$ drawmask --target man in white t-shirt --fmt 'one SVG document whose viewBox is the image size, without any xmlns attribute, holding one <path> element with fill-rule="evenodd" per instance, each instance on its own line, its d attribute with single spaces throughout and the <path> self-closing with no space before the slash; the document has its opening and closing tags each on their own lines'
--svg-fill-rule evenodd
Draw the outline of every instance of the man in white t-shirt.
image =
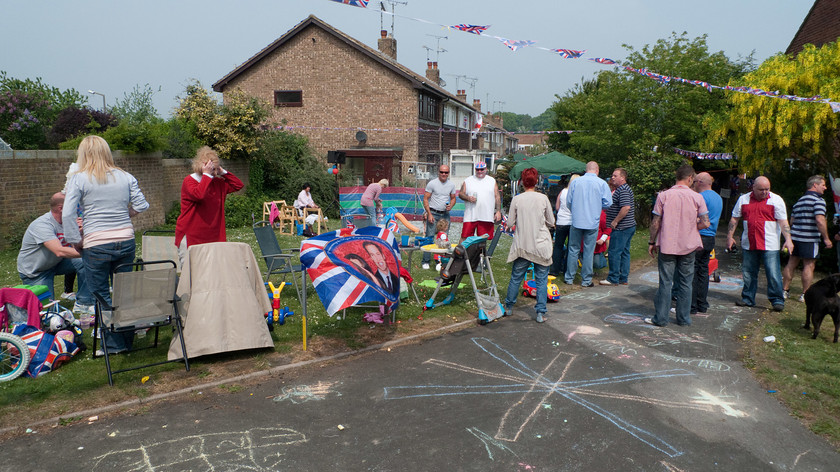
<svg viewBox="0 0 840 472">
<path fill-rule="evenodd" d="M 464 217 L 461 238 L 462 240 L 470 236 L 487 234 L 492 238 L 494 231 L 494 223 L 501 220 L 501 197 L 498 187 L 494 178 L 487 176 L 487 166 L 485 162 L 481 161 L 475 164 L 475 175 L 468 177 L 462 185 L 458 195 L 465 203 Z"/>
<path fill-rule="evenodd" d="M 55 193 L 50 200 L 50 211 L 39 217 L 29 225 L 22 240 L 17 260 L 17 268 L 21 281 L 28 285 L 46 285 L 55 298 L 54 281 L 55 275 L 78 274 L 78 289 L 74 311 L 83 314 L 92 314 L 94 301 L 91 293 L 87 288 L 83 264 L 80 253 L 71 245 L 65 242 L 62 221 L 62 214 L 65 196 L 61 193 Z"/>
<path fill-rule="evenodd" d="M 450 211 L 455 204 L 457 191 L 454 183 L 449 179 L 450 173 L 450 167 L 442 164 L 439 168 L 439 177 L 429 181 L 425 188 L 423 203 L 425 211 L 424 219 L 425 225 L 425 237 L 432 237 L 436 235 L 436 226 L 439 220 L 445 220 L 450 223 Z M 431 253 L 424 252 L 421 266 L 425 269 L 429 269 L 429 263 L 431 259 Z"/>
</svg>

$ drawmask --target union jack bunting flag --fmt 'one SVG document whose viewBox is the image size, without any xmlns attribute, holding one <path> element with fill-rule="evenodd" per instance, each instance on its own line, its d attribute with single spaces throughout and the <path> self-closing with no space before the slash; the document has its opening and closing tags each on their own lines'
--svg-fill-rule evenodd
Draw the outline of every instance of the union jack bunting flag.
<svg viewBox="0 0 840 472">
<path fill-rule="evenodd" d="M 490 25 L 477 25 L 461 24 L 456 25 L 452 25 L 451 27 L 462 31 L 474 34 L 479 35 L 488 29 Z"/>
<path fill-rule="evenodd" d="M 366 8 L 370 0 L 332 0 L 332 1 L 345 4 L 347 5 L 359 7 L 364 8 Z"/>
<path fill-rule="evenodd" d="M 399 275 L 402 269 L 398 241 L 388 229 L 371 226 L 363 228 L 352 229 L 346 228 L 325 233 L 302 241 L 300 255 L 301 264 L 305 267 L 319 297 L 329 316 L 345 308 L 367 302 L 378 302 L 384 304 L 390 312 L 399 305 Z"/>
<path fill-rule="evenodd" d="M 580 58 L 586 50 L 579 50 L 581 51 L 576 50 L 566 49 L 550 49 L 554 52 L 567 59 L 572 58 Z"/>
<path fill-rule="evenodd" d="M 517 49 L 524 47 L 530 46 L 536 43 L 536 41 L 526 40 L 512 40 L 504 38 L 499 38 L 501 42 L 511 49 L 514 53 Z"/>
<path fill-rule="evenodd" d="M 616 62 L 610 59 L 606 58 L 589 58 L 589 60 L 602 64 L 610 65 L 612 64 L 616 64 Z"/>
</svg>

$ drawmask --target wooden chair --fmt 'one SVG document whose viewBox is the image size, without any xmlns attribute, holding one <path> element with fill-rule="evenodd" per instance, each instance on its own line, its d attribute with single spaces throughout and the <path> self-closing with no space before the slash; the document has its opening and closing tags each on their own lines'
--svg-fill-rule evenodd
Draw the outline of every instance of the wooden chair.
<svg viewBox="0 0 840 472">
<path fill-rule="evenodd" d="M 262 221 L 269 221 L 271 206 L 272 203 L 276 205 L 277 208 L 280 212 L 280 216 L 278 220 L 274 222 L 275 227 L 276 227 L 280 230 L 281 234 L 291 234 L 284 232 L 285 226 L 290 223 L 284 218 L 283 207 L 287 206 L 286 201 L 284 200 L 278 200 L 276 201 L 272 201 L 264 202 L 263 204 Z M 292 230 L 294 229 L 294 225 L 292 223 Z"/>
<path fill-rule="evenodd" d="M 317 227 L 316 234 L 321 234 L 322 230 L 321 224 L 327 225 L 324 220 L 321 207 L 317 208 L 303 208 L 303 216 L 304 222 L 308 215 L 313 214 L 317 215 L 318 219 L 317 220 Z"/>
<path fill-rule="evenodd" d="M 281 208 L 279 207 L 281 214 L 281 218 L 286 223 L 280 227 L 279 233 L 287 235 L 297 235 L 296 224 L 303 224 L 303 218 L 293 206 L 285 205 Z"/>
</svg>

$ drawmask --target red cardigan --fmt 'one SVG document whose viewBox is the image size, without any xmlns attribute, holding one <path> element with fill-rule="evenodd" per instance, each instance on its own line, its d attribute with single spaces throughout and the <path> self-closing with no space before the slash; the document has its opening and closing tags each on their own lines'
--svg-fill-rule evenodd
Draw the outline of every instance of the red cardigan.
<svg viewBox="0 0 840 472">
<path fill-rule="evenodd" d="M 205 243 L 226 241 L 224 203 L 227 194 L 240 190 L 244 185 L 236 176 L 229 172 L 220 177 L 213 178 L 202 174 L 200 183 L 191 174 L 184 178 L 181 191 L 181 212 L 176 224 L 176 246 L 180 245 L 182 238 L 186 235 L 188 246 Z"/>
</svg>

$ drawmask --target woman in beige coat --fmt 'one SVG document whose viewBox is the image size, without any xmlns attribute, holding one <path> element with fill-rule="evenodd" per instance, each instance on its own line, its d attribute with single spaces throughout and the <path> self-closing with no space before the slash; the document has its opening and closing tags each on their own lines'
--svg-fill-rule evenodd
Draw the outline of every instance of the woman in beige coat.
<svg viewBox="0 0 840 472">
<path fill-rule="evenodd" d="M 507 224 L 515 227 L 514 238 L 507 261 L 512 264 L 512 271 L 505 302 L 505 315 L 509 313 L 516 301 L 520 286 L 530 265 L 533 263 L 536 288 L 535 320 L 539 323 L 544 322 L 547 298 L 547 280 L 549 267 L 552 262 L 553 245 L 549 230 L 554 224 L 554 217 L 550 202 L 544 194 L 536 192 L 535 188 L 540 175 L 536 169 L 530 168 L 522 172 L 521 179 L 525 191 L 512 199 Z"/>
</svg>

